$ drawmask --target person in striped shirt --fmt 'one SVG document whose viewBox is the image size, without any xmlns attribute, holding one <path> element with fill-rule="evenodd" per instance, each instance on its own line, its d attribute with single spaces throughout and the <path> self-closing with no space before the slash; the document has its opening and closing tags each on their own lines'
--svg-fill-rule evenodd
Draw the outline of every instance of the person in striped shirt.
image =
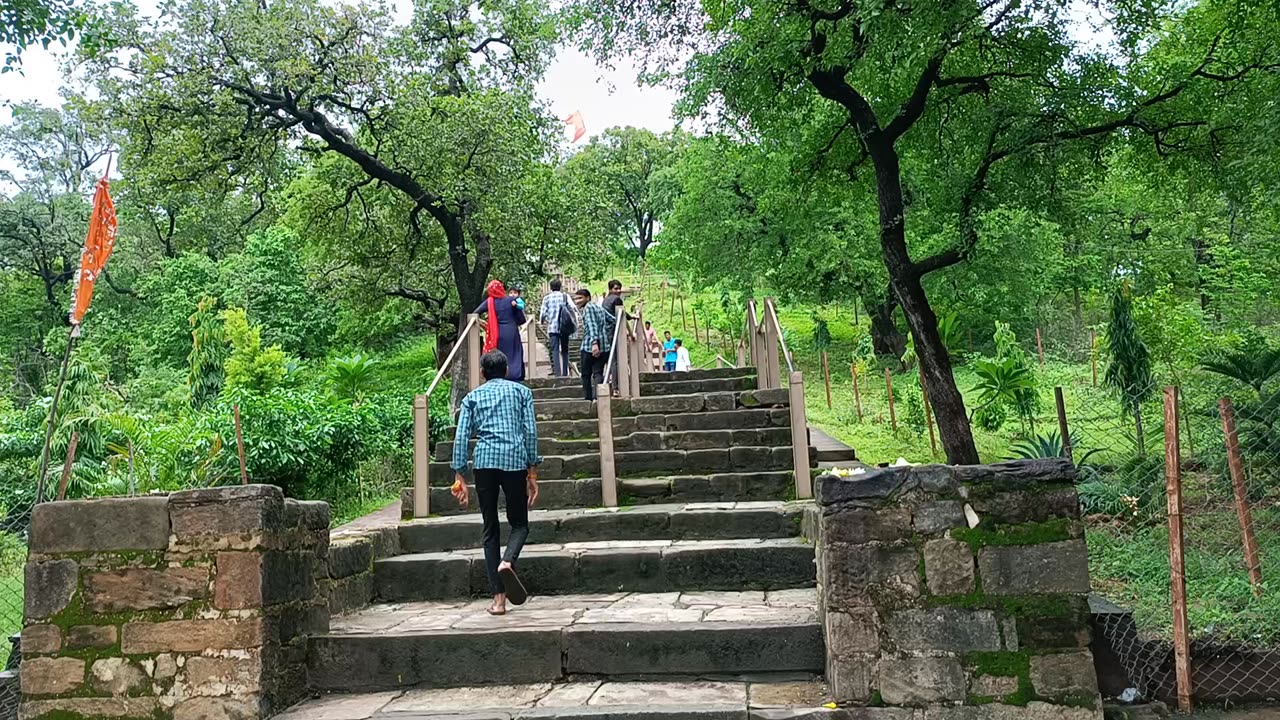
<svg viewBox="0 0 1280 720">
<path fill-rule="evenodd" d="M 507 599 L 514 605 L 524 604 L 528 594 L 513 568 L 529 535 L 528 513 L 538 497 L 537 466 L 542 462 L 537 450 L 538 443 L 532 392 L 522 384 L 507 380 L 507 358 L 500 350 L 492 350 L 481 357 L 481 372 L 486 381 L 463 399 L 458 419 L 451 466 L 455 473 L 452 494 L 463 507 L 469 504 L 469 490 L 464 474 L 468 466 L 468 452 L 472 435 L 477 437 L 472 467 L 483 523 L 482 536 L 489 587 L 495 599 L 488 612 L 492 615 L 505 615 Z M 500 553 L 499 491 L 506 497 L 507 518 L 512 530 L 504 553 Z"/>
</svg>

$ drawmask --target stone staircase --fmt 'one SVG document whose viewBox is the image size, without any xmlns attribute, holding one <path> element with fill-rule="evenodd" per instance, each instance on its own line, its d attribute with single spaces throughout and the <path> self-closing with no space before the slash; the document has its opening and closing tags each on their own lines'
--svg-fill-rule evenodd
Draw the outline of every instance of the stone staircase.
<svg viewBox="0 0 1280 720">
<path fill-rule="evenodd" d="M 677 373 L 643 373 L 640 398 L 615 398 L 611 405 L 620 502 L 625 505 L 678 502 L 731 502 L 788 499 L 793 492 L 788 395 L 784 389 L 757 390 L 753 368 L 728 368 Z M 549 509 L 592 507 L 601 503 L 599 433 L 595 402 L 582 400 L 579 378 L 543 378 L 532 380 L 543 465 L 539 468 L 540 508 Z M 459 508 L 448 491 L 454 477 L 449 465 L 455 439 L 437 445 L 430 471 L 431 507 L 436 514 L 455 514 L 478 511 L 474 492 L 470 508 Z M 412 487 L 402 493 L 404 518 L 411 519 Z"/>
<path fill-rule="evenodd" d="M 578 378 L 532 380 L 542 455 L 538 508 L 530 513 L 531 534 L 517 567 L 533 598 L 504 617 L 489 617 L 477 508 L 459 509 L 447 491 L 453 477 L 447 462 L 457 438 L 439 443 L 429 472 L 434 516 L 399 525 L 399 554 L 373 562 L 374 605 L 332 620 L 330 632 L 310 640 L 309 678 L 315 692 L 364 694 L 323 699 L 294 711 L 297 717 L 409 717 L 405 697 L 453 698 L 481 691 L 470 686 L 511 686 L 498 694 L 532 693 L 530 702 L 483 705 L 497 710 L 476 717 L 629 717 L 618 697 L 671 697 L 670 714 L 645 702 L 644 717 L 790 717 L 796 708 L 821 705 L 825 651 L 818 616 L 810 502 L 795 502 L 786 390 L 757 390 L 754 369 L 727 369 L 642 375 L 641 396 L 611 401 L 620 507 L 601 507 L 600 453 L 595 404 L 578 399 Z M 351 714 L 323 714 L 344 702 Z"/>
</svg>

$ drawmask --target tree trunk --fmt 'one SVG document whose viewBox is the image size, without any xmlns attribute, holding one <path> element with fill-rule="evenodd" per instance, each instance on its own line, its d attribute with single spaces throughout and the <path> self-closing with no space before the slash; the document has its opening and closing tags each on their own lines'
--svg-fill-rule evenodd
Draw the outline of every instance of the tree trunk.
<svg viewBox="0 0 1280 720">
<path fill-rule="evenodd" d="M 653 241 L 653 218 L 651 214 L 645 214 L 643 219 L 639 227 L 638 240 L 638 251 L 639 255 L 642 259 L 647 257 L 647 252 Z"/>
<path fill-rule="evenodd" d="M 871 339 L 874 353 L 878 356 L 891 355 L 900 362 L 906 347 L 906 337 L 898 328 L 895 318 L 895 313 L 898 303 L 890 289 L 889 296 L 870 302 L 864 299 L 870 318 Z"/>
<path fill-rule="evenodd" d="M 937 318 L 928 301 L 918 269 L 910 258 L 905 239 L 905 205 L 902 193 L 899 158 L 891 143 L 872 141 L 868 145 L 876 172 L 882 254 L 891 282 L 915 340 L 915 349 L 935 413 L 948 464 L 976 464 L 980 462 L 962 397 L 955 383 L 948 353 L 937 327 Z"/>
</svg>

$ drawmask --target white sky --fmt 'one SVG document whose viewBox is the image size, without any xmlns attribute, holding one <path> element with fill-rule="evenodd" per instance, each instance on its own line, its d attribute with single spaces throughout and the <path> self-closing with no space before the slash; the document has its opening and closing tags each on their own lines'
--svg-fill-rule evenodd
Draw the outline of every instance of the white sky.
<svg viewBox="0 0 1280 720">
<path fill-rule="evenodd" d="M 598 67 L 593 59 L 573 48 L 562 48 L 539 88 L 539 95 L 547 101 L 555 114 L 563 119 L 576 111 L 582 111 L 588 135 L 577 144 L 582 145 L 591 137 L 610 127 L 628 125 L 663 132 L 675 126 L 672 110 L 676 97 L 674 92 L 666 88 L 643 87 L 637 84 L 635 68 L 622 62 L 614 72 Z M 9 104 L 34 101 L 46 106 L 60 106 L 62 101 L 58 92 L 63 82 L 57 58 L 52 52 L 37 48 L 23 54 L 23 73 L 10 72 L 0 75 L 0 124 L 10 120 Z M 11 164 L 0 156 L 0 169 L 13 169 Z M 571 137 L 566 127 L 566 139 Z"/>
</svg>

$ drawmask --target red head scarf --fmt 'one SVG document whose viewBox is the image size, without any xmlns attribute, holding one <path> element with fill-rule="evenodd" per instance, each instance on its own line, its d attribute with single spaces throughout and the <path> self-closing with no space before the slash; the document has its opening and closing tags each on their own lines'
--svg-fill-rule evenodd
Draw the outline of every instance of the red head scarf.
<svg viewBox="0 0 1280 720">
<path fill-rule="evenodd" d="M 483 349 L 486 353 L 497 348 L 499 331 L 495 304 L 495 300 L 506 299 L 507 293 L 502 283 L 495 279 L 487 285 L 487 306 L 486 335 Z"/>
</svg>

